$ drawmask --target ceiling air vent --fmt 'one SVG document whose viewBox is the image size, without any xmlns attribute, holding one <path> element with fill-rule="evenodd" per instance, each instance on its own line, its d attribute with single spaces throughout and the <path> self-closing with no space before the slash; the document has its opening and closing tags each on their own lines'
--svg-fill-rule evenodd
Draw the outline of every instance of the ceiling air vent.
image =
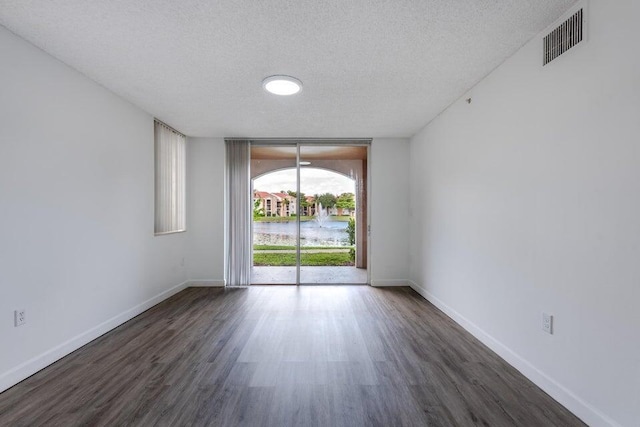
<svg viewBox="0 0 640 427">
<path fill-rule="evenodd" d="M 545 37 L 543 41 L 544 51 L 543 65 L 546 65 L 584 40 L 584 9 L 580 8 L 576 13 L 571 16 Z"/>
</svg>

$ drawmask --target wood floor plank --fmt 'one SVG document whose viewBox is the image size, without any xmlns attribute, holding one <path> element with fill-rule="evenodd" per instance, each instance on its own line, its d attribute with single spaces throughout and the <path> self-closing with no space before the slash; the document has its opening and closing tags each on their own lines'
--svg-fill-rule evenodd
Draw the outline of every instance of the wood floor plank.
<svg viewBox="0 0 640 427">
<path fill-rule="evenodd" d="M 288 287 L 271 286 L 242 289 L 189 288 L 160 304 L 0 394 L 0 426 L 152 425 L 271 426 L 443 426 L 462 425 L 519 426 L 580 426 L 584 424 L 436 308 L 408 288 L 374 288 L 366 286 Z"/>
</svg>

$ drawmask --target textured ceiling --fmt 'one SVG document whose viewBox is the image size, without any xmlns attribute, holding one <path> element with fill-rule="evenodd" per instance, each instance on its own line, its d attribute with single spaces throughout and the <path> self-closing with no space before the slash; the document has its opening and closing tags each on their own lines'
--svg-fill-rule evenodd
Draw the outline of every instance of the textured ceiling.
<svg viewBox="0 0 640 427">
<path fill-rule="evenodd" d="M 411 136 L 542 29 L 551 23 L 573 4 L 575 0 L 235 0 L 0 0 L 0 24 L 179 130 L 190 136 L 297 137 L 400 137 Z M 292 97 L 276 97 L 262 91 L 261 79 L 272 74 L 291 74 L 304 82 L 303 93 Z"/>
</svg>

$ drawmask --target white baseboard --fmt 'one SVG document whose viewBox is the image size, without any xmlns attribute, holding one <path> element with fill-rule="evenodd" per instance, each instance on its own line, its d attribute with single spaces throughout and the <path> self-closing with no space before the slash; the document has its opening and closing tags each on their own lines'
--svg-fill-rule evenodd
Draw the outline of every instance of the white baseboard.
<svg viewBox="0 0 640 427">
<path fill-rule="evenodd" d="M 224 287 L 225 285 L 225 281 L 223 280 L 189 280 L 187 283 L 187 287 Z"/>
<path fill-rule="evenodd" d="M 619 424 L 580 398 L 574 393 L 554 380 L 543 372 L 472 322 L 432 294 L 423 287 L 412 281 L 408 281 L 409 286 L 488 347 L 557 401 L 590 426 L 610 426 L 619 427 Z"/>
<path fill-rule="evenodd" d="M 371 282 L 371 286 L 376 287 L 382 287 L 403 286 L 410 286 L 408 281 L 407 280 L 399 279 L 392 279 L 390 280 L 372 280 Z"/>
<path fill-rule="evenodd" d="M 188 282 L 183 282 L 139 304 L 60 344 L 0 375 L 0 392 L 4 391 L 88 343 L 122 324 L 177 293 L 186 288 Z"/>
</svg>

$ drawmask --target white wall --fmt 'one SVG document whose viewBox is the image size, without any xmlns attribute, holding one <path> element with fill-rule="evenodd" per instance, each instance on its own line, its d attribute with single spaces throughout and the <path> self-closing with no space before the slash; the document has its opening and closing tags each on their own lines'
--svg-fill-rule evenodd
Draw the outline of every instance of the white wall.
<svg viewBox="0 0 640 427">
<path fill-rule="evenodd" d="M 409 262 L 409 232 L 408 228 L 409 216 L 409 171 L 408 167 L 409 159 L 409 139 L 373 139 L 371 147 L 370 172 L 371 176 L 371 207 L 370 211 L 371 239 L 370 267 L 371 271 L 371 285 L 378 286 L 406 285 L 408 280 Z"/>
<path fill-rule="evenodd" d="M 0 349 L 0 391 L 15 383 L 178 290 L 187 277 L 180 263 L 185 254 L 186 234 L 154 237 L 153 118 L 4 29 L 0 27 L 0 183 Z M 27 324 L 16 328 L 13 324 L 13 310 L 26 308 Z"/>
<path fill-rule="evenodd" d="M 640 12 L 639 3 L 632 0 L 612 2 L 591 0 L 588 42 L 543 68 L 540 35 L 415 136 L 410 142 L 411 194 L 411 274 L 416 288 L 580 417 L 592 425 L 637 425 L 640 415 L 640 191 L 640 64 L 636 18 Z M 541 331 L 541 314 L 544 310 L 556 316 L 554 336 Z M 463 100 L 472 96 L 471 105 Z"/>
<path fill-rule="evenodd" d="M 188 210 L 188 247 L 187 266 L 190 279 L 199 285 L 224 286 L 224 189 L 225 147 L 223 138 L 188 138 L 188 186 L 187 190 Z"/>
</svg>

